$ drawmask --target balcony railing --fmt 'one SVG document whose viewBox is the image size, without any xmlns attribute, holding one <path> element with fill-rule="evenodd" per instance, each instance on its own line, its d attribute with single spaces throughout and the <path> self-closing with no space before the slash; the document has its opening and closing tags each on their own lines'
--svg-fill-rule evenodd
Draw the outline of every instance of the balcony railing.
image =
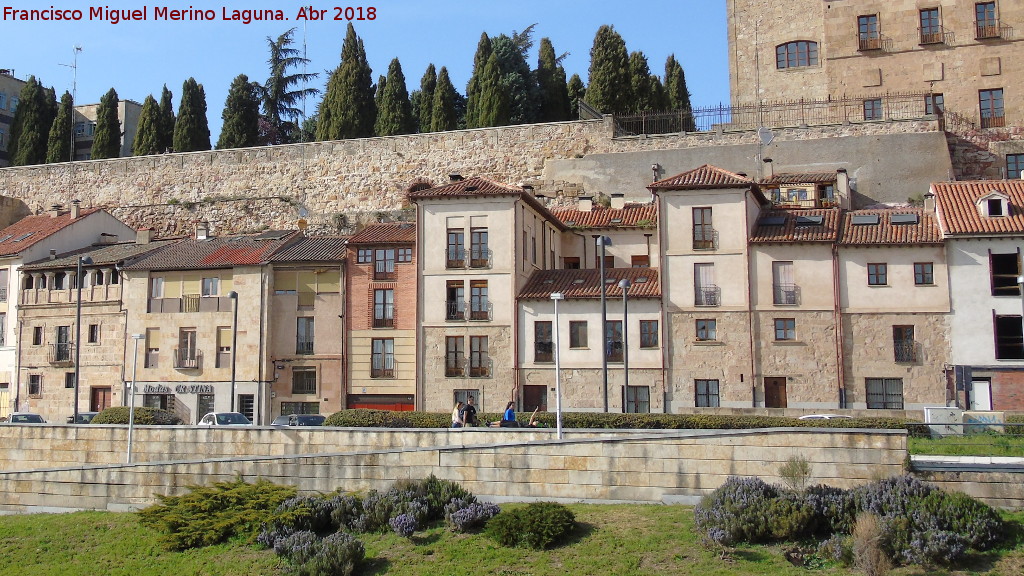
<svg viewBox="0 0 1024 576">
<path fill-rule="evenodd" d="M 466 260 L 466 251 L 464 248 L 448 247 L 446 250 L 446 268 L 453 269 L 458 269 L 465 268 Z"/>
<path fill-rule="evenodd" d="M 894 350 L 894 358 L 896 362 L 906 363 L 910 362 L 911 363 L 917 361 L 917 349 L 916 342 L 912 340 L 897 340 L 893 342 Z"/>
<path fill-rule="evenodd" d="M 718 231 L 708 226 L 697 227 L 693 231 L 693 250 L 716 250 L 718 246 Z"/>
<path fill-rule="evenodd" d="M 486 300 L 480 301 L 472 302 L 470 308 L 470 320 L 475 321 L 488 321 L 492 319 L 493 305 L 494 304 Z"/>
<path fill-rule="evenodd" d="M 463 301 L 448 301 L 446 304 L 446 314 L 445 319 L 451 321 L 455 320 L 460 321 L 465 320 L 465 311 L 467 307 L 466 303 Z"/>
<path fill-rule="evenodd" d="M 446 356 L 445 361 L 445 377 L 461 377 L 465 375 L 465 358 L 460 355 L 450 355 L 452 354 Z"/>
<path fill-rule="evenodd" d="M 540 363 L 548 363 L 554 361 L 554 351 L 553 342 L 535 342 L 535 354 L 534 361 Z"/>
<path fill-rule="evenodd" d="M 174 348 L 174 368 L 179 369 L 200 369 L 202 362 L 202 351 L 200 350 L 187 348 L 183 349 L 179 348 Z"/>
<path fill-rule="evenodd" d="M 370 377 L 373 378 L 395 378 L 397 373 L 397 362 L 392 358 L 378 358 L 372 361 Z"/>
<path fill-rule="evenodd" d="M 379 262 L 375 265 L 374 272 L 374 281 L 394 281 L 396 278 L 396 273 L 393 264 L 389 267 L 385 262 Z M 390 260 L 387 264 L 391 264 Z"/>
<path fill-rule="evenodd" d="M 881 37 L 868 37 L 862 36 L 858 38 L 858 51 L 866 51 L 881 50 L 883 47 L 883 42 Z"/>
<path fill-rule="evenodd" d="M 149 298 L 148 303 L 148 313 L 186 313 L 209 312 L 232 312 L 232 299 L 225 296 L 212 296 L 206 297 L 196 294 L 186 294 L 181 297 L 167 298 Z"/>
<path fill-rule="evenodd" d="M 698 286 L 695 290 L 695 306 L 720 306 L 720 287 L 713 285 L 707 285 L 705 286 Z"/>
<path fill-rule="evenodd" d="M 976 22 L 976 39 L 996 39 L 1004 37 L 1005 33 L 1004 28 L 998 19 L 992 20 L 980 20 Z"/>
<path fill-rule="evenodd" d="M 59 365 L 73 365 L 74 343 L 56 343 L 49 346 L 48 360 L 50 364 Z"/>
<path fill-rule="evenodd" d="M 314 353 L 314 341 L 310 340 L 309 341 L 301 340 L 296 341 L 296 354 L 305 355 L 309 355 Z"/>
<path fill-rule="evenodd" d="M 469 377 L 474 378 L 488 378 L 492 376 L 493 361 L 487 356 L 483 356 L 476 361 L 470 363 L 469 372 Z"/>
<path fill-rule="evenodd" d="M 946 44 L 948 45 L 953 43 L 953 32 L 945 30 L 941 25 L 937 27 L 919 28 L 920 39 L 919 42 L 921 45 L 936 44 Z"/>
<path fill-rule="evenodd" d="M 475 268 L 479 269 L 492 267 L 493 251 L 482 247 L 473 247 L 469 249 L 449 247 L 445 249 L 446 259 L 446 268 L 451 269 Z"/>
<path fill-rule="evenodd" d="M 981 119 L 981 128 L 990 128 L 1005 127 L 1005 116 L 1000 115 L 998 116 L 991 116 L 985 117 L 984 115 Z"/>
<path fill-rule="evenodd" d="M 775 305 L 798 305 L 800 302 L 800 293 L 799 286 L 792 284 L 773 284 L 773 301 Z"/>
<path fill-rule="evenodd" d="M 491 268 L 492 258 L 493 252 L 488 249 L 480 247 L 472 247 L 470 253 L 469 268 Z"/>
<path fill-rule="evenodd" d="M 374 309 L 374 316 L 372 326 L 375 328 L 393 328 L 395 325 L 395 304 L 375 304 Z"/>
</svg>

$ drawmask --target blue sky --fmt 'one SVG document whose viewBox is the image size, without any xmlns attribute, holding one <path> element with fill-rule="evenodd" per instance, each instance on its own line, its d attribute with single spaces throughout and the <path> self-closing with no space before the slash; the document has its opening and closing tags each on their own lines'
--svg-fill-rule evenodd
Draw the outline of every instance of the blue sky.
<svg viewBox="0 0 1024 576">
<path fill-rule="evenodd" d="M 259 83 L 266 79 L 267 40 L 295 26 L 299 47 L 305 37 L 310 72 L 322 73 L 310 86 L 322 88 L 328 78 L 324 71 L 337 67 L 347 21 L 334 21 L 335 6 L 361 6 L 356 4 L 301 2 L 192 1 L 194 9 L 214 10 L 215 21 L 165 21 L 154 18 L 157 7 L 188 8 L 189 4 L 109 2 L 105 4 L 52 0 L 54 9 L 83 10 L 82 21 L 22 21 L 5 18 L 0 43 L 0 68 L 11 68 L 19 79 L 34 75 L 60 94 L 72 88 L 73 46 L 82 46 L 77 63 L 78 103 L 92 103 L 113 86 L 122 99 L 141 101 L 150 93 L 157 98 L 164 83 L 173 92 L 176 110 L 182 84 L 191 75 L 205 87 L 214 144 L 219 133 L 224 102 L 232 79 L 242 72 Z M 378 0 L 360 5 L 376 7 L 376 19 L 353 23 L 364 42 L 374 78 L 385 73 L 391 58 L 399 57 L 411 93 L 429 63 L 447 67 L 455 87 L 464 94 L 480 34 L 511 34 L 535 23 L 534 40 L 549 36 L 557 53 L 570 52 L 563 63 L 569 76 L 576 72 L 586 81 L 593 35 L 601 24 L 612 24 L 623 37 L 629 51 L 641 50 L 647 56 L 653 73 L 662 74 L 666 57 L 673 52 L 683 65 L 694 106 L 728 102 L 728 65 L 724 2 L 689 0 L 593 1 L 545 0 L 496 1 L 492 0 Z M 281 9 L 290 21 L 244 23 L 223 20 L 223 10 Z M 88 21 L 90 5 L 120 9 L 147 9 L 147 21 Z M 302 5 L 325 11 L 326 20 L 305 22 L 295 19 Z M 307 112 L 314 113 L 318 97 L 308 100 Z M 532 68 L 536 65 L 536 45 L 528 58 Z M 43 2 L 22 5 L 36 8 Z"/>
</svg>

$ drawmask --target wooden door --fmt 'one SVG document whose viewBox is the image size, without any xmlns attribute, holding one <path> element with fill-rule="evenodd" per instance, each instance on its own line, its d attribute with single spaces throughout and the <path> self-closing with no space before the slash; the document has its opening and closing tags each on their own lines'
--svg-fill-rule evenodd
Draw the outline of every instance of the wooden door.
<svg viewBox="0 0 1024 576">
<path fill-rule="evenodd" d="M 90 410 L 94 412 L 99 412 L 111 406 L 111 387 L 93 387 L 91 390 L 91 395 Z"/>
<path fill-rule="evenodd" d="M 547 387 L 542 385 L 524 385 L 523 390 L 523 397 L 522 412 L 531 412 L 539 407 L 542 412 L 547 411 Z"/>
<path fill-rule="evenodd" d="M 786 378 L 782 377 L 771 377 L 764 379 L 765 395 L 765 406 L 771 408 L 787 408 Z"/>
</svg>

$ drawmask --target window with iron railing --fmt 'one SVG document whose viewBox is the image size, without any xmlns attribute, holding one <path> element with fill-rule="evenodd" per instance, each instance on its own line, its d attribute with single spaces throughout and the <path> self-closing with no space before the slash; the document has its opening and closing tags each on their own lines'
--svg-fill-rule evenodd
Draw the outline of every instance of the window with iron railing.
<svg viewBox="0 0 1024 576">
<path fill-rule="evenodd" d="M 721 292 L 720 287 L 713 285 L 700 285 L 695 288 L 695 306 L 720 306 L 721 302 Z"/>
<path fill-rule="evenodd" d="M 773 303 L 776 305 L 799 305 L 799 287 L 793 284 L 773 284 Z"/>
<path fill-rule="evenodd" d="M 460 377 L 465 375 L 465 359 L 464 355 L 465 349 L 465 339 L 461 336 L 447 336 L 446 341 L 445 366 L 445 377 Z"/>
<path fill-rule="evenodd" d="M 395 378 L 396 372 L 396 366 L 394 354 L 394 339 L 373 339 L 371 350 L 371 378 Z"/>
<path fill-rule="evenodd" d="M 488 298 L 488 284 L 486 280 L 474 280 L 470 282 L 470 320 L 491 320 L 491 314 L 493 307 Z"/>
<path fill-rule="evenodd" d="M 74 349 L 74 344 L 70 342 L 57 342 L 59 343 L 50 344 L 49 349 L 48 362 L 55 364 L 68 364 L 72 363 L 72 357 Z"/>
<path fill-rule="evenodd" d="M 464 268 L 466 259 L 465 240 L 465 232 L 461 229 L 449 229 L 447 233 L 446 262 L 446 268 Z"/>
<path fill-rule="evenodd" d="M 979 90 L 979 99 L 981 122 L 981 128 L 987 128 L 1001 127 L 1005 126 L 1004 105 L 1003 88 L 997 88 L 993 89 Z"/>
<path fill-rule="evenodd" d="M 391 328 L 395 326 L 395 314 L 394 293 L 394 289 L 379 289 L 374 291 L 373 328 L 380 328 L 386 327 Z"/>
<path fill-rule="evenodd" d="M 904 405 L 903 392 L 903 383 L 901 378 L 865 378 L 866 390 L 867 409 L 903 409 Z"/>
<path fill-rule="evenodd" d="M 314 335 L 315 323 L 313 317 L 297 317 L 296 346 L 296 354 L 314 354 Z"/>
<path fill-rule="evenodd" d="M 197 369 L 201 367 L 202 355 L 202 351 L 194 348 L 175 348 L 174 353 L 175 363 L 174 367 L 178 369 Z"/>
<path fill-rule="evenodd" d="M 376 249 L 374 252 L 374 280 L 380 281 L 383 280 L 396 280 L 395 270 L 396 254 L 395 249 Z"/>
<path fill-rule="evenodd" d="M 292 368 L 292 394 L 317 394 L 317 373 L 315 367 L 299 367 L 297 366 Z"/>
<path fill-rule="evenodd" d="M 469 266 L 472 268 L 490 268 L 492 255 L 488 245 L 488 228 L 475 228 L 471 230 L 471 245 Z"/>
<path fill-rule="evenodd" d="M 943 42 L 943 31 L 940 22 L 940 14 L 938 8 L 927 8 L 919 11 L 920 23 L 920 44 L 934 44 Z"/>
<path fill-rule="evenodd" d="M 996 2 L 980 2 L 976 4 L 976 39 L 984 39 L 1001 38 L 1000 24 L 996 12 Z"/>
<path fill-rule="evenodd" d="M 917 362 L 916 345 L 914 338 L 914 326 L 893 326 L 893 336 L 894 358 L 896 362 Z"/>
<path fill-rule="evenodd" d="M 466 304 L 464 300 L 465 296 L 465 283 L 461 280 L 448 281 L 446 285 L 446 320 L 464 320 Z"/>
<path fill-rule="evenodd" d="M 692 208 L 693 222 L 693 250 L 714 250 L 716 246 L 715 238 L 716 234 L 712 224 L 712 208 L 708 207 Z"/>
<path fill-rule="evenodd" d="M 877 50 L 882 48 L 878 15 L 874 14 L 872 15 L 863 15 L 858 17 L 858 48 L 860 51 Z"/>
</svg>

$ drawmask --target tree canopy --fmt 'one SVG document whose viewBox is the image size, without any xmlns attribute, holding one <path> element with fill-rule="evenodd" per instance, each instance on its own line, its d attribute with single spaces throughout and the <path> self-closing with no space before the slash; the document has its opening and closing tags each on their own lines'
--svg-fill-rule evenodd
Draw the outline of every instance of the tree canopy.
<svg viewBox="0 0 1024 576">
<path fill-rule="evenodd" d="M 56 110 L 56 103 L 50 101 L 50 96 L 53 92 L 45 88 L 31 75 L 19 94 L 19 102 L 12 121 L 7 152 L 12 166 L 34 165 L 44 163 L 46 159 L 49 135 Z"/>
<path fill-rule="evenodd" d="M 232 81 L 222 115 L 223 123 L 221 132 L 217 144 L 218 149 L 250 147 L 258 144 L 259 126 L 259 112 L 260 100 L 258 95 L 259 85 L 251 82 L 245 74 L 240 74 Z"/>
<path fill-rule="evenodd" d="M 349 22 L 341 56 L 341 65 L 331 74 L 324 97 L 318 110 L 317 137 L 319 141 L 373 136 L 376 117 L 376 110 L 374 88 L 372 81 L 372 72 L 368 64 L 362 39 L 356 35 L 353 25 Z"/>
<path fill-rule="evenodd" d="M 434 94 L 437 83 L 437 74 L 434 64 L 430 63 L 420 81 L 420 89 L 413 92 L 410 98 L 413 115 L 417 123 L 417 128 L 419 132 L 429 132 L 432 120 Z"/>
<path fill-rule="evenodd" d="M 536 74 L 538 89 L 539 108 L 536 120 L 543 122 L 561 121 L 570 119 L 570 104 L 565 71 L 560 63 L 563 57 L 556 57 L 553 46 L 549 38 L 542 38 L 540 44 Z"/>
<path fill-rule="evenodd" d="M 454 130 L 458 127 L 458 115 L 456 110 L 458 95 L 450 80 L 446 67 L 442 67 L 438 75 L 433 104 L 433 113 L 430 130 L 434 132 Z"/>
<path fill-rule="evenodd" d="M 121 125 L 118 115 L 119 98 L 115 89 L 111 88 L 105 95 L 101 97 L 99 105 L 96 110 L 96 124 L 90 156 L 91 159 L 99 159 L 116 158 L 120 156 L 121 138 Z"/>
<path fill-rule="evenodd" d="M 66 91 L 61 98 L 57 115 L 51 127 L 48 137 L 46 163 L 54 163 L 72 161 L 71 152 L 71 140 L 73 128 L 73 102 L 72 95 Z"/>
<path fill-rule="evenodd" d="M 159 142 L 160 126 L 160 110 L 159 105 L 152 95 L 148 95 L 144 101 L 140 114 L 132 151 L 133 155 L 137 156 L 157 154 L 162 152 Z"/>
<path fill-rule="evenodd" d="M 293 37 L 296 29 L 292 28 L 275 39 L 267 37 L 270 54 L 267 61 L 270 73 L 261 91 L 264 118 L 272 126 L 276 141 L 264 143 L 269 144 L 289 143 L 301 140 L 301 132 L 298 127 L 305 116 L 305 110 L 298 105 L 308 96 L 316 96 L 319 92 L 318 88 L 308 87 L 296 88 L 300 83 L 305 87 L 305 83 L 316 78 L 319 73 L 294 73 L 290 71 L 310 63 L 298 49 L 292 47 L 294 42 Z"/>
<path fill-rule="evenodd" d="M 380 97 L 377 102 L 377 116 L 375 130 L 378 136 L 386 136 L 411 133 L 415 131 L 415 123 L 405 79 L 399 59 L 394 58 L 389 65 L 388 73 L 383 86 L 378 90 Z"/>
<path fill-rule="evenodd" d="M 589 80 L 585 97 L 586 102 L 603 113 L 628 113 L 633 107 L 632 78 L 628 55 L 624 41 L 612 26 L 604 25 L 597 31 L 590 54 Z"/>
<path fill-rule="evenodd" d="M 158 152 L 164 152 L 172 150 L 176 120 L 172 102 L 173 96 L 172 92 L 168 90 L 166 84 L 163 87 L 159 104 L 158 144 Z"/>
<path fill-rule="evenodd" d="M 195 79 L 191 77 L 183 83 L 181 100 L 179 104 L 178 115 L 175 123 L 173 137 L 173 147 L 175 152 L 183 152 L 211 150 L 210 133 L 206 114 L 207 110 L 205 91 L 202 85 L 197 83 Z"/>
</svg>

